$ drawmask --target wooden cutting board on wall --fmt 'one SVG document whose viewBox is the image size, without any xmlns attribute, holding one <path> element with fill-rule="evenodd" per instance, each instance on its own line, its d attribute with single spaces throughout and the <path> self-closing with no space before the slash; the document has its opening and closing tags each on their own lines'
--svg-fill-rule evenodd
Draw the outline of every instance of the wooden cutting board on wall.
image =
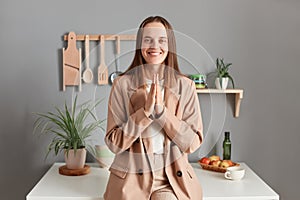
<svg viewBox="0 0 300 200">
<path fill-rule="evenodd" d="M 65 87 L 68 86 L 79 86 L 79 91 L 81 91 L 81 48 L 77 49 L 76 44 L 76 35 L 73 31 L 68 34 L 68 45 L 67 49 L 63 48 L 63 91 L 65 91 Z"/>
</svg>

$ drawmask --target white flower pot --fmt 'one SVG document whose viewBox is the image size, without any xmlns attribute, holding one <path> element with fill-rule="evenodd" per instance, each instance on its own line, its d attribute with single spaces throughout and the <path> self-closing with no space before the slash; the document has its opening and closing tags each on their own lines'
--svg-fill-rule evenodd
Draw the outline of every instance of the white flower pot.
<svg viewBox="0 0 300 200">
<path fill-rule="evenodd" d="M 215 83 L 217 89 L 221 89 L 225 90 L 227 87 L 229 78 L 227 76 L 226 78 L 222 78 L 220 82 L 220 79 L 218 78 L 216 78 Z"/>
<path fill-rule="evenodd" d="M 65 161 L 68 169 L 80 169 L 84 168 L 85 163 L 86 159 L 86 150 L 85 148 L 81 148 L 76 150 L 76 154 L 75 151 L 73 149 L 69 150 L 68 155 L 66 151 L 65 152 Z"/>
</svg>

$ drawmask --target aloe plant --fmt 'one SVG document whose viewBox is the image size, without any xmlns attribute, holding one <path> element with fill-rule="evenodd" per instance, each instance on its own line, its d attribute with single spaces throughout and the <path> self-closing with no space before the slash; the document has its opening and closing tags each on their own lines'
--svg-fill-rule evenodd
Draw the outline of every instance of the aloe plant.
<svg viewBox="0 0 300 200">
<path fill-rule="evenodd" d="M 217 76 L 220 80 L 221 83 L 221 78 L 227 78 L 227 76 L 232 83 L 233 88 L 235 88 L 234 81 L 232 77 L 229 73 L 229 67 L 233 64 L 231 63 L 224 63 L 224 59 L 222 58 L 217 58 L 216 61 L 216 70 L 215 72 L 211 72 L 217 74 Z"/>
<path fill-rule="evenodd" d="M 74 149 L 75 151 L 80 148 L 87 148 L 89 152 L 94 153 L 94 149 L 91 145 L 87 143 L 87 139 L 91 136 L 92 132 L 99 128 L 103 130 L 105 129 L 102 127 L 104 120 L 98 120 L 94 114 L 92 113 L 92 109 L 96 108 L 97 106 L 102 100 L 97 101 L 93 104 L 89 101 L 84 103 L 79 107 L 79 111 L 77 111 L 77 95 L 72 106 L 70 110 L 65 102 L 63 109 L 55 107 L 56 112 L 38 113 L 33 113 L 38 116 L 34 123 L 34 128 L 33 132 L 37 133 L 38 129 L 41 135 L 45 134 L 49 134 L 53 136 L 52 140 L 49 145 L 46 157 L 47 158 L 48 154 L 53 150 L 56 156 L 61 151 L 65 149 L 68 155 L 69 149 Z M 89 116 L 92 118 L 92 122 L 86 123 L 87 119 Z"/>
</svg>

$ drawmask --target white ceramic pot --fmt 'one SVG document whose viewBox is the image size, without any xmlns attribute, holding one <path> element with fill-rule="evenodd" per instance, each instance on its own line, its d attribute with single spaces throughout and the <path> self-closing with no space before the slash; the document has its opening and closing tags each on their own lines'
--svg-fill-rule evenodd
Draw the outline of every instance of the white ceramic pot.
<svg viewBox="0 0 300 200">
<path fill-rule="evenodd" d="M 227 88 L 228 84 L 229 77 L 228 79 L 228 77 L 224 78 L 223 79 L 222 77 L 221 82 L 219 78 L 216 78 L 215 83 L 217 89 L 221 89 L 225 90 Z"/>
<path fill-rule="evenodd" d="M 76 154 L 75 151 L 73 149 L 69 150 L 68 155 L 66 151 L 65 152 L 65 161 L 68 169 L 79 169 L 84 168 L 85 163 L 86 159 L 86 150 L 85 148 L 81 148 L 76 150 Z"/>
</svg>

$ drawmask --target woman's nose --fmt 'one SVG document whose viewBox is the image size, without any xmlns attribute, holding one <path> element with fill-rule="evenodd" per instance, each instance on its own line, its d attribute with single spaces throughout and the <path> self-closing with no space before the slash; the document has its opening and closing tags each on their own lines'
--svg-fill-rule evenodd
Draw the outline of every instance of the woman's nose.
<svg viewBox="0 0 300 200">
<path fill-rule="evenodd" d="M 153 42 L 151 44 L 151 48 L 159 48 L 159 42 L 157 40 L 153 40 Z"/>
</svg>

